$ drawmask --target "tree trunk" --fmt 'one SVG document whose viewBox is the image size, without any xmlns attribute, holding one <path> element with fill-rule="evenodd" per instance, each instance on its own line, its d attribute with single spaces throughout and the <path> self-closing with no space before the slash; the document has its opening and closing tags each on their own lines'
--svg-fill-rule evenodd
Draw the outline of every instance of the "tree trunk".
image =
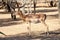
<svg viewBox="0 0 60 40">
<path fill-rule="evenodd" d="M 59 20 L 60 18 L 60 0 L 59 1 L 58 7 L 59 13 Z"/>
<path fill-rule="evenodd" d="M 36 12 L 36 0 L 33 0 L 34 6 L 34 15 Z"/>
</svg>

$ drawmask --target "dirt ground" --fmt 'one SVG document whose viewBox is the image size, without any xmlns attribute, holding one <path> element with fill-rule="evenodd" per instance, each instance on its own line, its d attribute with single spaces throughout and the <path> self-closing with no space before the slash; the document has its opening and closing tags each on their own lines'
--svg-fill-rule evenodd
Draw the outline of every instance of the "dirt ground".
<svg viewBox="0 0 60 40">
<path fill-rule="evenodd" d="M 55 8 L 39 8 L 35 9 L 38 10 L 37 13 L 43 13 L 47 15 L 47 17 L 46 21 L 45 21 L 48 26 L 48 29 L 47 31 L 47 27 L 45 26 L 41 23 L 36 23 L 32 22 L 31 25 L 26 23 L 21 23 L 22 19 L 21 21 L 18 15 L 17 16 L 17 20 L 16 21 L 12 20 L 10 15 L 12 14 L 8 13 L 2 13 L 1 11 L 0 16 L 0 34 L 1 32 L 0 36 L 0 40 L 60 40 L 60 20 L 58 18 L 58 12 L 57 8 L 53 7 Z M 46 34 L 46 32 L 49 30 L 49 35 Z M 30 29 L 27 28 L 30 27 Z M 39 11 L 39 9 L 40 9 L 40 10 Z"/>
</svg>

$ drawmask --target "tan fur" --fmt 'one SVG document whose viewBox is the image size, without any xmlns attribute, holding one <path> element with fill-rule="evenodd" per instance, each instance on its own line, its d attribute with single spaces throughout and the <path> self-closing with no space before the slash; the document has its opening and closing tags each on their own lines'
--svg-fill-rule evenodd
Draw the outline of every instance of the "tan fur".
<svg viewBox="0 0 60 40">
<path fill-rule="evenodd" d="M 38 19 L 40 22 L 41 20 L 45 21 L 45 14 L 29 14 L 25 15 L 21 12 L 23 11 L 19 11 L 17 12 L 20 17 L 20 19 L 21 19 L 26 22 L 31 22 L 31 19 Z"/>
</svg>

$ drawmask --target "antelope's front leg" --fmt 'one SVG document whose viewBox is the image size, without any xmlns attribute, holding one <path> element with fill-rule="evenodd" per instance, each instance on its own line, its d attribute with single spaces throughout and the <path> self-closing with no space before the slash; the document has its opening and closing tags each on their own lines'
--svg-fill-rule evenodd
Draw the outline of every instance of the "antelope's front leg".
<svg viewBox="0 0 60 40">
<path fill-rule="evenodd" d="M 26 24 L 30 24 L 31 22 L 31 20 L 29 19 L 25 21 L 28 23 Z"/>
<path fill-rule="evenodd" d="M 29 19 L 27 18 L 23 18 L 23 22 L 28 24 L 29 23 Z"/>
</svg>

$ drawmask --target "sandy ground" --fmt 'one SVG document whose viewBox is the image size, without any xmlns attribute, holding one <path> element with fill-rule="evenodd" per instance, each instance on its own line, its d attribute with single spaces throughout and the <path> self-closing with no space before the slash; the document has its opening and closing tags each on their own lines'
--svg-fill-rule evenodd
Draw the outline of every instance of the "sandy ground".
<svg viewBox="0 0 60 40">
<path fill-rule="evenodd" d="M 42 38 L 38 38 L 30 39 L 30 37 L 19 37 L 24 35 L 27 33 L 29 33 L 33 36 L 35 37 L 36 36 L 41 36 L 41 33 L 47 32 L 47 27 L 45 26 L 41 23 L 31 23 L 31 25 L 26 23 L 21 23 L 21 19 L 20 21 L 19 16 L 17 16 L 17 20 L 15 21 L 12 20 L 10 14 L 6 14 L 8 13 L 4 14 L 6 13 L 0 13 L 0 33 L 1 31 L 0 37 L 3 37 L 1 38 L 0 39 L 3 40 L 10 40 L 8 39 L 13 40 L 59 40 L 60 38 L 55 38 L 55 34 L 53 34 L 54 38 L 50 39 L 52 38 L 47 38 L 45 39 L 46 36 Z M 57 15 L 58 13 L 57 8 L 51 8 L 53 9 L 47 8 L 40 8 L 42 10 L 40 10 L 39 9 L 38 7 L 37 9 L 39 10 L 39 11 L 36 13 L 40 13 L 38 12 L 41 11 L 39 12 L 46 14 L 47 14 L 47 18 L 46 21 L 45 21 L 48 26 L 49 32 L 52 31 L 59 33 L 60 31 L 60 21 L 57 16 L 59 15 Z M 27 28 L 30 27 L 30 30 Z M 6 36 L 3 35 L 8 35 Z M 28 35 L 30 34 L 27 34 Z M 15 37 L 15 35 L 16 35 L 16 36 Z M 9 37 L 10 36 L 12 37 Z M 51 37 L 52 37 L 52 36 L 51 35 Z M 59 36 L 58 35 L 58 37 L 59 37 Z M 6 37 L 6 38 L 5 39 L 5 37 Z"/>
</svg>

